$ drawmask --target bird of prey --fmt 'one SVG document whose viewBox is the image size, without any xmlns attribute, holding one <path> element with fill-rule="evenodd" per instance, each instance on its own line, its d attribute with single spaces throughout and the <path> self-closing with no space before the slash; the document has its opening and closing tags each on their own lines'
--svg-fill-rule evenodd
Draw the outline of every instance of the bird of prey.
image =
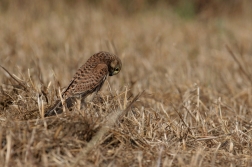
<svg viewBox="0 0 252 167">
<path fill-rule="evenodd" d="M 115 55 L 111 53 L 102 51 L 100 52 L 95 54 L 90 57 L 85 64 L 80 67 L 75 74 L 70 83 L 67 87 L 62 93 L 62 97 L 65 101 L 66 107 L 70 109 L 70 108 L 74 106 L 75 103 L 77 98 L 81 98 L 82 104 L 88 96 L 90 96 L 94 97 L 101 88 L 108 75 L 111 76 L 115 75 L 119 73 L 122 67 L 122 63 L 120 59 Z M 62 113 L 63 111 L 62 101 L 61 100 L 57 100 L 54 106 L 47 111 L 44 116 L 46 117 Z"/>
</svg>

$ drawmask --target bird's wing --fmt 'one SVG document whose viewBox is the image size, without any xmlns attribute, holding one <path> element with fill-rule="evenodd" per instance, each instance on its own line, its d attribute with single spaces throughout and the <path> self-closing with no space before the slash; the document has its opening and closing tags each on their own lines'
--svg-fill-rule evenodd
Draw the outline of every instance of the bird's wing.
<svg viewBox="0 0 252 167">
<path fill-rule="evenodd" d="M 65 92 L 67 95 L 67 92 L 71 92 L 72 96 L 79 95 L 87 95 L 94 92 L 95 90 L 100 89 L 107 76 L 108 72 L 108 68 L 106 64 L 98 64 L 93 70 L 88 73 L 82 73 L 73 79 Z"/>
<path fill-rule="evenodd" d="M 62 105 L 62 101 L 61 100 L 57 100 L 55 104 L 48 110 L 47 111 L 44 116 L 46 117 L 51 116 L 58 114 L 61 114 L 63 111 Z M 66 106 L 68 109 L 73 107 L 75 103 L 76 102 L 74 97 L 70 97 L 66 99 L 65 102 Z"/>
</svg>

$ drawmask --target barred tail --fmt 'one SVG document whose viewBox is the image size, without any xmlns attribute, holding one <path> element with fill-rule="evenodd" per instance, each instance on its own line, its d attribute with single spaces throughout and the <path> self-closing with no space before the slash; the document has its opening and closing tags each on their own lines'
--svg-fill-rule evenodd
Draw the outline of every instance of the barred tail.
<svg viewBox="0 0 252 167">
<path fill-rule="evenodd" d="M 61 114 L 63 112 L 63 108 L 61 100 L 57 100 L 54 106 L 47 111 L 44 116 L 45 117 L 52 116 L 57 114 Z M 76 101 L 77 100 L 73 97 L 70 97 L 65 100 L 66 106 L 69 109 L 71 109 L 74 105 Z"/>
</svg>

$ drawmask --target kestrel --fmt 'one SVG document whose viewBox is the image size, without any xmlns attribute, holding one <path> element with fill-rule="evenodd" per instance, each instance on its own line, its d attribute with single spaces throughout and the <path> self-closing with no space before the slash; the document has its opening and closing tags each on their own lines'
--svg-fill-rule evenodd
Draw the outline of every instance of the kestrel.
<svg viewBox="0 0 252 167">
<path fill-rule="evenodd" d="M 86 63 L 79 68 L 75 74 L 67 88 L 62 93 L 62 98 L 65 99 L 66 104 L 67 108 L 69 108 L 73 107 L 76 98 L 81 98 L 82 102 L 88 96 L 97 94 L 97 93 L 101 88 L 108 75 L 111 76 L 115 75 L 119 73 L 122 67 L 122 64 L 120 58 L 115 55 L 108 52 L 101 51 L 101 52 L 95 54 L 88 59 Z M 63 112 L 61 100 L 57 100 L 55 105 L 48 111 L 45 113 L 45 117 L 53 115 L 62 113 Z"/>
</svg>

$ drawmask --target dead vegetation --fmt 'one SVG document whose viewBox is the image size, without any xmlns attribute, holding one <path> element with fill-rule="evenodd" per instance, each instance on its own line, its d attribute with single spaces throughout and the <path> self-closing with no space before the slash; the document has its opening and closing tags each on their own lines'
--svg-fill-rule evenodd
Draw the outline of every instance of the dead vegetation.
<svg viewBox="0 0 252 167">
<path fill-rule="evenodd" d="M 2 5 L 6 3 L 6 10 L 1 10 L 0 21 L 0 63 L 1 67 L 0 78 L 0 166 L 168 166 L 252 166 L 252 86 L 251 73 L 252 53 L 252 21 L 249 12 L 239 13 L 239 17 L 231 17 L 223 16 L 207 19 L 201 17 L 190 20 L 185 20 L 161 6 L 125 16 L 121 14 L 115 15 L 101 6 L 90 5 L 77 1 L 72 4 L 47 1 L 29 2 L 28 0 L 20 3 L 13 1 L 1 1 Z M 116 53 L 122 58 L 123 68 L 119 75 L 109 78 L 96 99 L 84 110 L 76 110 L 53 117 L 42 118 L 43 112 L 54 103 L 59 96 L 59 89 L 67 85 L 76 69 L 84 63 L 90 55 L 101 50 L 106 50 Z"/>
</svg>

